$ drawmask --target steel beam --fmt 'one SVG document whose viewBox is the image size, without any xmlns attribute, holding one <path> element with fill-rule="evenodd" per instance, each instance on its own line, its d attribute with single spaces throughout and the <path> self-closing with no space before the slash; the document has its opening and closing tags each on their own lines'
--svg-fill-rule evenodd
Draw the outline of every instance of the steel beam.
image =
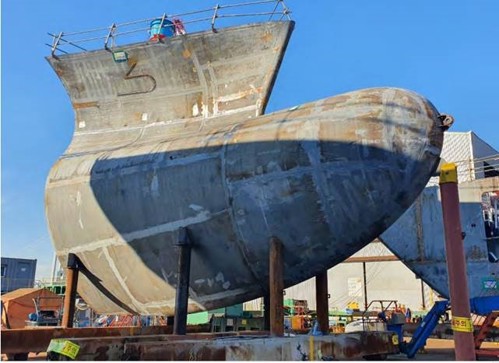
<svg viewBox="0 0 499 363">
<path fill-rule="evenodd" d="M 284 361 L 297 360 L 332 360 L 361 359 L 365 357 L 378 357 L 385 354 L 394 354 L 400 352 L 394 338 L 396 334 L 392 332 L 357 332 L 313 337 L 305 335 L 299 335 L 292 337 L 277 337 L 261 336 L 263 332 L 233 332 L 220 334 L 202 334 L 182 336 L 163 335 L 134 337 L 82 338 L 69 340 L 79 346 L 79 352 L 76 359 L 81 361 L 98 360 L 229 360 L 259 360 Z M 232 337 L 224 340 L 223 337 Z"/>
<path fill-rule="evenodd" d="M 158 334 L 172 334 L 172 326 L 135 327 L 129 326 L 127 327 L 82 328 L 41 327 L 37 328 L 15 329 L 8 329 L 2 330 L 1 336 L 1 347 L 2 353 L 9 354 L 13 354 L 33 352 L 36 353 L 46 351 L 51 339 L 66 338 L 79 338 L 90 337 L 97 338 L 119 336 L 153 335 Z M 208 327 L 204 325 L 202 326 L 189 326 L 189 332 L 199 332 L 203 329 L 208 332 Z"/>
<path fill-rule="evenodd" d="M 372 256 L 350 257 L 343 261 L 342 263 L 349 263 L 368 262 L 383 262 L 400 261 L 400 260 L 397 256 L 393 255 L 388 255 L 384 256 Z"/>
<path fill-rule="evenodd" d="M 277 237 L 272 237 L 270 240 L 269 267 L 269 273 L 270 309 L 270 333 L 274 336 L 284 336 L 284 322 L 283 299 L 284 284 L 283 277 L 283 248 L 282 243 Z"/>
</svg>

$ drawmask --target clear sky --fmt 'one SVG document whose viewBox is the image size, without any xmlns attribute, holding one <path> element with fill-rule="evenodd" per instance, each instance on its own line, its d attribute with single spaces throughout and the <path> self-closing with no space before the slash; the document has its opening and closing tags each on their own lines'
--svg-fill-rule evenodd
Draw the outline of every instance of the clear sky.
<svg viewBox="0 0 499 363">
<path fill-rule="evenodd" d="M 499 1 L 495 0 L 287 0 L 296 26 L 271 97 L 268 112 L 357 89 L 380 86 L 391 86 L 411 89 L 429 98 L 441 113 L 451 113 L 456 119 L 452 131 L 473 131 L 495 148 L 499 150 Z M 79 1 L 57 0 L 3 0 L 1 17 L 2 45 L 2 139 L 2 211 L 1 248 L 2 256 L 38 259 L 37 277 L 49 277 L 53 250 L 46 224 L 44 208 L 44 187 L 49 170 L 68 145 L 72 137 L 74 115 L 66 92 L 44 57 L 50 54 L 48 32 L 69 32 L 95 28 L 132 20 L 150 18 L 166 13 L 176 13 L 213 6 L 217 1 L 222 4 L 243 2 L 243 0 L 190 1 L 170 0 L 91 0 Z"/>
</svg>

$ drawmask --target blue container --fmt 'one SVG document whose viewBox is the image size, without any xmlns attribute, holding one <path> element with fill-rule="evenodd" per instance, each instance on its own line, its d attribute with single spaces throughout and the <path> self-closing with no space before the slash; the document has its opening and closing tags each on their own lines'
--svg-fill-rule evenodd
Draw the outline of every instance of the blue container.
<svg viewBox="0 0 499 363">
<path fill-rule="evenodd" d="M 150 36 L 153 37 L 170 37 L 174 36 L 174 27 L 172 22 L 166 19 L 164 19 L 161 27 L 160 29 L 161 22 L 161 18 L 160 18 L 152 21 L 151 20 L 150 27 Z"/>
</svg>

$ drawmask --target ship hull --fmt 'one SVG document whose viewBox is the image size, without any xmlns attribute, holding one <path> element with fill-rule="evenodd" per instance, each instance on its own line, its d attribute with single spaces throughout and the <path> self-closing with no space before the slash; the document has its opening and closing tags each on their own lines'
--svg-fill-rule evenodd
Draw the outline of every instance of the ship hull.
<svg viewBox="0 0 499 363">
<path fill-rule="evenodd" d="M 426 187 L 411 207 L 391 226 L 380 237 L 384 244 L 409 268 L 420 278 L 441 296 L 450 299 L 445 243 L 444 225 L 439 185 Z M 461 228 L 465 236 L 463 240 L 463 247 L 466 260 L 466 269 L 469 298 L 498 297 L 498 288 L 499 264 L 490 258 L 497 254 L 498 237 L 492 238 L 487 235 L 483 218 L 483 197 L 485 193 L 499 190 L 499 176 L 461 182 L 458 186 L 460 205 Z"/>
<path fill-rule="evenodd" d="M 386 88 L 354 92 L 303 105 L 292 109 L 250 119 L 223 116 L 191 121 L 185 124 L 150 123 L 135 141 L 123 146 L 104 150 L 103 140 L 111 136 L 104 133 L 87 133 L 84 140 L 95 147 L 79 152 L 73 144 L 51 170 L 47 184 L 46 201 L 48 222 L 58 256 L 64 262 L 68 253 L 76 253 L 90 272 L 78 285 L 78 291 L 95 310 L 108 313 L 131 312 L 141 314 L 174 314 L 178 228 L 187 227 L 193 242 L 189 311 L 209 309 L 241 302 L 263 295 L 268 289 L 268 241 L 273 236 L 279 238 L 284 244 L 284 286 L 291 286 L 339 263 L 378 236 L 408 208 L 422 190 L 438 164 L 443 134 L 436 109 L 425 98 L 408 91 Z M 111 132 L 116 141 L 129 131 L 125 129 Z"/>
</svg>

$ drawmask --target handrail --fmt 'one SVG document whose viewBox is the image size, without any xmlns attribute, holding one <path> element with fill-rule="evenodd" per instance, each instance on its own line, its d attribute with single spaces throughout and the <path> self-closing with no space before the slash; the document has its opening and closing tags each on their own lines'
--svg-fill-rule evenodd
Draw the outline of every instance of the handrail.
<svg viewBox="0 0 499 363">
<path fill-rule="evenodd" d="M 489 173 L 494 172 L 499 173 L 499 154 L 494 154 L 489 156 L 472 159 L 467 159 L 452 161 L 457 167 L 457 174 L 460 182 L 481 179 L 485 178 L 485 172 Z M 429 180 L 431 185 L 438 184 L 438 177 L 433 177 Z"/>
<path fill-rule="evenodd" d="M 366 331 L 367 324 L 369 323 L 369 319 L 371 316 L 371 311 L 368 309 L 375 303 L 379 303 L 381 311 L 380 312 L 377 316 L 377 318 L 379 318 L 379 314 L 386 314 L 386 313 L 390 308 L 393 304 L 395 310 L 399 309 L 398 308 L 398 300 L 373 300 L 369 302 L 369 303 L 365 308 L 364 312 L 363 312 L 361 317 L 362 321 L 363 330 Z M 385 307 L 383 303 L 388 303 Z"/>
<path fill-rule="evenodd" d="M 67 54 L 76 51 L 81 51 L 85 52 L 90 50 L 101 49 L 103 41 L 105 50 L 112 51 L 113 48 L 117 47 L 117 38 L 121 40 L 126 36 L 130 36 L 134 34 L 144 33 L 150 29 L 150 22 L 156 19 L 161 19 L 160 28 L 165 23 L 166 19 L 181 20 L 182 24 L 208 23 L 211 30 L 215 32 L 218 25 L 222 20 L 232 20 L 246 17 L 261 18 L 265 17 L 265 21 L 273 21 L 275 15 L 282 15 L 277 21 L 281 21 L 286 17 L 289 21 L 291 12 L 284 2 L 284 0 L 258 0 L 233 4 L 222 5 L 218 4 L 211 8 L 175 14 L 171 14 L 163 13 L 161 17 L 157 17 L 112 24 L 108 27 L 102 27 L 75 32 L 48 33 L 52 38 L 52 45 L 45 44 L 51 48 L 51 55 L 56 59 L 58 54 Z M 226 12 L 239 8 L 246 8 L 251 7 L 254 11 L 236 12 Z M 198 14 L 213 13 L 209 16 L 198 16 Z M 177 30 L 176 25 L 167 25 Z M 87 49 L 80 45 L 85 42 Z M 181 33 L 174 31 L 177 35 Z M 134 41 L 129 39 L 129 43 Z"/>
</svg>

